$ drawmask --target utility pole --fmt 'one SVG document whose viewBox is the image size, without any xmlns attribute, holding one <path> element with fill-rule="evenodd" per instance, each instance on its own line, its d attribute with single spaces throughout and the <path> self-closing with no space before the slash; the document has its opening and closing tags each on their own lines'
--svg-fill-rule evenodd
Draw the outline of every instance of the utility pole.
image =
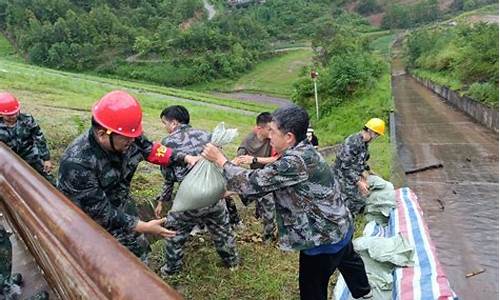
<svg viewBox="0 0 500 300">
<path fill-rule="evenodd" d="M 317 79 L 318 75 L 319 75 L 317 71 L 312 70 L 310 74 L 312 79 L 313 79 L 314 87 L 315 100 L 316 108 L 316 115 L 318 121 L 319 119 L 319 105 L 317 93 Z"/>
</svg>

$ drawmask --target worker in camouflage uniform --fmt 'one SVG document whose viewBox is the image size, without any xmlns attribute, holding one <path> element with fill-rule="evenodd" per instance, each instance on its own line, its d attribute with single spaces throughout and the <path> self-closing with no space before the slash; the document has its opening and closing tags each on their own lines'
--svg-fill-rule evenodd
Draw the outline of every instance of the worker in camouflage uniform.
<svg viewBox="0 0 500 300">
<path fill-rule="evenodd" d="M 18 299 L 21 292 L 22 281 L 23 281 L 21 274 L 17 273 L 11 275 L 12 265 L 12 245 L 10 239 L 11 233 L 7 231 L 0 222 L 0 300 L 6 299 Z"/>
<path fill-rule="evenodd" d="M 237 151 L 237 158 L 232 162 L 237 165 L 245 164 L 250 166 L 250 169 L 261 169 L 267 164 L 273 162 L 277 159 L 277 156 L 273 156 L 273 150 L 269 140 L 270 128 L 270 124 L 272 120 L 272 115 L 268 112 L 263 112 L 258 115 L 256 119 L 256 125 L 253 130 L 241 143 Z M 257 218 L 262 218 L 263 228 L 263 242 L 269 242 L 274 239 L 275 223 L 275 206 L 272 192 L 260 198 L 255 200 L 256 210 L 255 214 Z M 246 203 L 246 199 L 242 198 L 242 202 Z"/>
<path fill-rule="evenodd" d="M 181 153 L 173 153 L 172 149 L 162 146 L 160 142 L 152 143 L 143 136 L 142 121 L 142 110 L 136 99 L 123 91 L 114 91 L 107 94 L 92 107 L 92 128 L 87 132 L 76 138 L 65 151 L 60 162 L 58 188 L 94 220 L 137 256 L 145 261 L 149 246 L 143 234 L 148 233 L 167 238 L 174 236 L 175 232 L 166 229 L 161 225 L 167 220 L 163 219 L 146 222 L 139 220 L 135 205 L 130 194 L 130 184 L 139 163 L 144 160 L 158 165 L 169 165 L 170 161 L 183 160 L 189 163 L 192 157 Z"/>
<path fill-rule="evenodd" d="M 237 255 L 235 237 L 230 225 L 228 212 L 224 201 L 222 200 L 210 206 L 198 209 L 167 213 L 166 227 L 176 231 L 176 236 L 165 241 L 166 264 L 161 268 L 162 275 L 166 276 L 178 273 L 182 268 L 183 247 L 195 225 L 205 226 L 212 235 L 216 249 L 226 267 L 231 268 L 237 266 L 239 260 Z M 204 145 L 210 142 L 211 135 L 204 131 L 192 128 L 189 124 L 190 120 L 189 112 L 182 106 L 169 106 L 162 111 L 160 117 L 169 135 L 163 139 L 162 144 L 176 151 L 192 155 L 200 155 Z M 175 162 L 168 166 L 162 166 L 161 170 L 165 180 L 164 187 L 159 199 L 155 212 L 158 218 L 161 214 L 163 203 L 171 201 L 175 182 L 181 183 L 191 168 L 184 163 Z"/>
<path fill-rule="evenodd" d="M 322 157 L 306 139 L 306 133 L 309 119 L 306 111 L 296 106 L 288 106 L 276 110 L 273 114 L 273 121 L 271 125 L 271 144 L 277 152 L 281 154 L 280 158 L 261 169 L 248 170 L 237 166 L 227 160 L 218 148 L 209 143 L 205 148 L 202 155 L 223 169 L 224 176 L 227 180 L 227 189 L 246 197 L 257 198 L 270 192 L 274 193 L 281 248 L 287 250 L 300 250 L 299 267 L 299 286 L 301 299 L 327 299 L 329 278 L 338 267 L 354 298 L 369 298 L 371 293 L 363 262 L 359 256 L 353 249 L 352 241 L 353 229 L 352 217 L 342 201 L 338 186 L 329 167 Z"/>
<path fill-rule="evenodd" d="M 50 173 L 52 169 L 52 164 L 50 160 L 50 156 L 45 137 L 36 121 L 31 115 L 20 112 L 21 105 L 16 97 L 9 93 L 0 93 L 0 141 L 4 143 L 20 156 L 24 160 L 36 170 L 40 174 L 53 184 L 55 184 L 54 178 Z"/>
<path fill-rule="evenodd" d="M 384 134 L 385 128 L 385 122 L 377 118 L 371 118 L 365 125 L 364 129 L 360 132 L 354 134 L 346 138 L 343 144 L 338 148 L 335 162 L 332 166 L 332 170 L 337 180 L 339 181 L 344 200 L 352 214 L 356 215 L 364 208 L 366 200 L 365 196 L 368 194 L 368 186 L 366 173 L 369 169 L 367 162 L 369 158 L 368 144 L 379 136 Z"/>
</svg>

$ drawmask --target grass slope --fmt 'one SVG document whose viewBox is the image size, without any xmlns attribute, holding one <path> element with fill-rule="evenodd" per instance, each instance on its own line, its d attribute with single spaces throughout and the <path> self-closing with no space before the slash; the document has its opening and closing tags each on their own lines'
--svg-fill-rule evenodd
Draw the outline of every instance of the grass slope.
<svg viewBox="0 0 500 300">
<path fill-rule="evenodd" d="M 144 127 L 147 135 L 155 141 L 166 134 L 159 118 L 160 110 L 169 104 L 183 104 L 191 111 L 192 126 L 209 130 L 221 121 L 225 121 L 227 126 L 239 128 L 240 136 L 224 150 L 232 158 L 241 139 L 252 129 L 255 114 L 248 115 L 249 109 L 245 104 L 244 111 L 232 102 L 214 100 L 210 103 L 193 101 L 184 102 L 168 96 L 167 89 L 135 82 L 113 80 L 92 76 L 61 72 L 17 63 L 2 57 L 10 49 L 3 44 L 0 56 L 0 90 L 10 90 L 22 100 L 23 110 L 33 114 L 38 121 L 48 140 L 53 159 L 56 164 L 66 146 L 90 125 L 90 106 L 108 91 L 118 88 L 131 90 L 140 100 L 144 110 Z M 261 225 L 253 216 L 253 205 L 247 208 L 239 206 L 242 218 L 247 227 L 238 233 L 237 244 L 243 262 L 238 270 L 232 272 L 220 266 L 220 261 L 209 236 L 203 235 L 190 239 L 186 246 L 183 272 L 177 276 L 164 279 L 189 299 L 298 299 L 298 254 L 278 250 L 274 245 L 264 245 L 259 242 Z M 346 136 L 360 129 L 368 117 L 383 115 L 391 105 L 389 75 L 385 75 L 372 91 L 360 94 L 358 98 L 345 103 L 316 125 L 317 133 L 323 146 L 340 142 Z M 155 196 L 160 192 L 163 180 L 157 168 L 148 164 L 141 164 L 132 183 L 132 194 L 139 204 L 141 217 L 145 219 L 151 219 Z M 371 164 L 374 170 L 387 177 L 391 163 L 389 157 L 389 142 L 387 136 L 371 145 Z M 164 261 L 162 240 L 152 241 L 151 268 L 157 272 Z M 278 57 L 267 63 L 259 73 L 281 75 L 273 70 L 288 67 L 287 61 Z M 310 59 L 310 54 L 296 51 L 294 60 Z M 175 90 L 183 96 L 192 99 L 190 92 Z M 360 217 L 357 221 L 358 235 L 364 221 Z M 292 80 L 288 73 L 281 81 Z M 279 86 L 276 90 L 284 90 L 285 85 Z M 272 83 L 267 83 L 270 88 L 274 88 Z M 330 284 L 335 284 L 335 275 Z M 260 77 L 253 75 L 257 82 Z M 222 110 L 221 106 L 230 110 Z"/>
<path fill-rule="evenodd" d="M 194 85 L 189 88 L 196 90 L 213 90 L 225 92 L 243 91 L 247 92 L 262 93 L 282 97 L 290 97 L 293 90 L 293 82 L 298 79 L 303 67 L 311 64 L 313 54 L 312 50 L 300 49 L 283 53 L 261 62 L 252 70 L 238 79 L 234 80 L 221 80 L 203 84 Z"/>
</svg>

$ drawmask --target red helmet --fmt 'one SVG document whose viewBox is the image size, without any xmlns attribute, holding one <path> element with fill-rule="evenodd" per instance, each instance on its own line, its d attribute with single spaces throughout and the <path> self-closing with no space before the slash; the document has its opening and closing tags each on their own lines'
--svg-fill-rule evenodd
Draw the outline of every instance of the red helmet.
<svg viewBox="0 0 500 300">
<path fill-rule="evenodd" d="M 123 91 L 112 91 L 101 98 L 92 108 L 92 114 L 95 121 L 108 130 L 123 136 L 135 138 L 141 135 L 143 131 L 142 124 L 142 110 L 140 104 L 134 97 Z"/>
<path fill-rule="evenodd" d="M 21 107 L 20 103 L 17 98 L 13 95 L 7 92 L 3 92 L 5 93 L 0 93 L 0 115 L 13 115 L 19 112 Z"/>
</svg>

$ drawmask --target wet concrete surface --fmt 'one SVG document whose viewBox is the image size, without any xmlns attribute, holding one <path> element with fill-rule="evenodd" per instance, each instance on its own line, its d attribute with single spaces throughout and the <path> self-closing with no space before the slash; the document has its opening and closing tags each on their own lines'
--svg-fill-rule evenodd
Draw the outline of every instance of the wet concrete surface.
<svg viewBox="0 0 500 300">
<path fill-rule="evenodd" d="M 43 276 L 42 271 L 36 263 L 34 257 L 32 256 L 24 242 L 17 236 L 16 232 L 12 230 L 12 226 L 7 219 L 4 212 L 0 208 L 0 224 L 9 232 L 14 232 L 10 237 L 12 248 L 12 274 L 19 273 L 23 276 L 23 285 L 21 291 L 20 299 L 26 299 L 35 295 L 40 292 L 45 291 L 49 293 L 49 299 L 58 299 L 49 287 Z"/>
<path fill-rule="evenodd" d="M 408 76 L 393 72 L 393 90 L 396 108 L 396 127 L 399 157 L 405 170 L 440 162 L 444 167 L 407 175 L 408 186 L 416 192 L 424 212 L 425 219 L 429 226 L 431 236 L 437 248 L 438 256 L 452 287 L 461 299 L 499 299 L 498 285 L 499 281 L 498 274 L 498 206 L 499 200 L 498 179 L 498 134 L 476 123 L 463 113 L 445 103 L 442 99 Z M 468 278 L 464 275 L 486 268 L 484 273 Z"/>
</svg>

